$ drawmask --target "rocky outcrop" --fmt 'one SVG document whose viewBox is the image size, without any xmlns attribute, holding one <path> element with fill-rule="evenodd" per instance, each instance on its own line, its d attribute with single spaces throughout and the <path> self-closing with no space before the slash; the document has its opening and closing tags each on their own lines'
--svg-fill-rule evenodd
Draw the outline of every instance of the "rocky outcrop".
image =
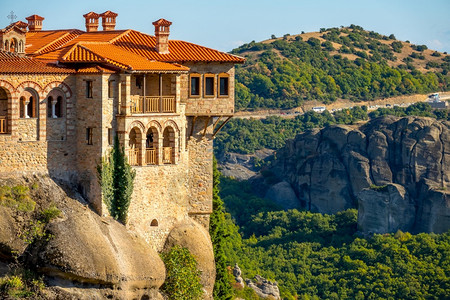
<svg viewBox="0 0 450 300">
<path fill-rule="evenodd" d="M 239 267 L 237 263 L 236 263 L 233 269 L 233 276 L 235 277 L 236 285 L 240 288 L 244 288 L 245 286 L 243 278 L 241 277 L 242 273 L 240 268 Z"/>
<path fill-rule="evenodd" d="M 272 282 L 258 275 L 255 275 L 254 280 L 246 279 L 246 283 L 248 287 L 252 288 L 258 296 L 264 299 L 268 298 L 273 299 L 279 300 L 280 299 L 280 294 L 277 282 Z"/>
<path fill-rule="evenodd" d="M 415 232 L 423 231 L 440 233 L 450 229 L 450 204 L 447 198 L 447 190 L 450 180 L 450 123 L 422 117 L 409 117 L 401 118 L 388 116 L 373 120 L 361 126 L 348 126 L 340 125 L 311 130 L 297 136 L 294 140 L 288 141 L 285 147 L 277 152 L 277 158 L 272 171 L 282 181 L 286 181 L 293 188 L 302 208 L 324 213 L 334 213 L 349 208 L 360 208 L 359 228 L 364 231 L 383 232 L 390 232 L 398 229 Z M 387 189 L 383 191 L 375 189 L 386 185 Z"/>
<path fill-rule="evenodd" d="M 246 180 L 256 175 L 258 170 L 255 166 L 255 162 L 259 160 L 263 160 L 272 155 L 274 151 L 270 149 L 262 149 L 257 151 L 253 154 L 226 153 L 218 157 L 219 164 L 218 167 L 223 176 L 232 177 L 238 180 Z"/>
<path fill-rule="evenodd" d="M 32 212 L 22 212 L 14 208 L 7 208 L 0 206 L 0 259 L 7 262 L 13 251 L 27 267 L 44 276 L 49 287 L 39 295 L 39 299 L 163 299 L 158 291 L 165 279 L 165 267 L 157 252 L 141 238 L 127 231 L 126 227 L 111 218 L 102 218 L 90 209 L 77 194 L 68 196 L 64 190 L 49 178 L 36 176 L 35 178 L 17 179 L 13 183 L 31 187 L 32 198 L 36 203 L 36 209 Z M 41 211 L 48 206 L 50 202 L 54 203 L 61 212 L 60 216 L 45 225 L 45 235 L 41 234 L 34 239 L 25 232 L 34 232 L 30 227 L 38 228 L 41 221 Z M 0 180 L 0 186 L 4 185 L 5 181 Z"/>
<path fill-rule="evenodd" d="M 209 234 L 202 225 L 199 224 L 190 218 L 186 218 L 173 228 L 169 234 L 164 247 L 166 251 L 176 245 L 177 245 L 187 248 L 193 255 L 196 259 L 198 264 L 198 268 L 201 272 L 201 276 L 200 279 L 204 289 L 203 299 L 212 299 L 215 277 L 215 267 L 214 254 Z"/>
<path fill-rule="evenodd" d="M 358 227 L 362 232 L 373 233 L 378 233 L 395 232 L 398 230 L 409 231 L 413 228 L 415 217 L 415 210 L 414 203 L 411 199 L 403 186 L 396 184 L 389 184 L 381 187 L 374 187 L 367 189 L 363 189 L 358 195 Z"/>
</svg>

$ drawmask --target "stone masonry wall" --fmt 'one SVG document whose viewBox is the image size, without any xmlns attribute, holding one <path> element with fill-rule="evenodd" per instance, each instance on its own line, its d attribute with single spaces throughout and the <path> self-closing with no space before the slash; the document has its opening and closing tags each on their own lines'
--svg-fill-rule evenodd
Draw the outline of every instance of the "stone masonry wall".
<svg viewBox="0 0 450 300">
<path fill-rule="evenodd" d="M 186 103 L 186 115 L 230 115 L 234 113 L 234 103 L 235 83 L 234 79 L 235 73 L 234 64 L 228 63 L 219 64 L 205 63 L 192 63 L 190 64 L 186 64 L 190 69 L 190 74 L 193 73 L 200 74 L 200 96 L 192 97 L 189 96 L 189 74 L 181 74 L 181 95 L 182 103 Z M 214 74 L 215 97 L 204 97 L 203 93 L 204 77 L 207 74 Z M 229 77 L 229 93 L 228 97 L 218 96 L 218 86 L 219 74 L 226 73 Z"/>
</svg>

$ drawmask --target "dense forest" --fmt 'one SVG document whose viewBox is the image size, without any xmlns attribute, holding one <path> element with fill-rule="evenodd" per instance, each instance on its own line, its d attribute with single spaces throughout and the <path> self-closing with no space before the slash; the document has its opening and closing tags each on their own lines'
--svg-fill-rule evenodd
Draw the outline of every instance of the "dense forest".
<svg viewBox="0 0 450 300">
<path fill-rule="evenodd" d="M 408 233 L 398 232 L 394 234 L 376 235 L 365 237 L 358 235 L 356 230 L 357 210 L 349 210 L 333 215 L 326 215 L 304 211 L 293 210 L 283 211 L 268 201 L 255 196 L 247 182 L 240 182 L 227 178 L 221 178 L 220 194 L 228 212 L 224 220 L 225 236 L 223 243 L 226 250 L 224 254 L 226 262 L 232 266 L 237 262 L 241 268 L 244 278 L 251 278 L 257 274 L 278 282 L 283 299 L 447 299 L 450 295 L 450 233 L 438 235 L 434 234 L 424 234 L 412 235 Z M 246 299 L 260 299 L 248 288 L 242 289 L 234 288 L 233 295 Z"/>
<path fill-rule="evenodd" d="M 372 31 L 367 31 L 359 26 L 351 25 L 350 27 L 323 29 L 318 33 L 293 36 L 288 35 L 262 42 L 252 42 L 241 46 L 231 52 L 246 57 L 245 64 L 236 68 L 236 110 L 243 110 L 269 108 L 288 108 L 297 107 L 308 100 L 319 100 L 327 103 L 342 98 L 356 101 L 390 97 L 401 95 L 450 90 L 450 55 L 430 50 L 424 45 L 413 45 L 408 42 L 397 41 L 394 35 L 384 36 Z"/>
<path fill-rule="evenodd" d="M 443 120 L 449 120 L 448 110 L 433 110 L 428 103 L 421 102 L 405 107 L 380 108 L 369 113 L 366 106 L 359 107 L 357 106 L 351 109 L 343 109 L 332 114 L 327 111 L 320 113 L 309 111 L 303 115 L 299 115 L 292 119 L 287 119 L 279 117 L 269 117 L 265 119 L 233 119 L 225 125 L 221 132 L 217 134 L 214 144 L 216 155 L 219 157 L 225 153 L 230 152 L 245 154 L 249 154 L 253 153 L 257 150 L 265 148 L 276 150 L 282 147 L 287 139 L 292 139 L 299 133 L 312 128 L 320 128 L 335 124 L 353 124 L 357 122 L 385 115 L 393 115 L 401 117 L 410 115 L 417 116 L 432 117 Z"/>
</svg>

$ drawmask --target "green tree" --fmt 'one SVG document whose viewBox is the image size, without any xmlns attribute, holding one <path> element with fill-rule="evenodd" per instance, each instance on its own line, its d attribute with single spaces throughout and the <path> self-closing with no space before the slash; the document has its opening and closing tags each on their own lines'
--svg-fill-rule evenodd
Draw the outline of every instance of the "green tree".
<svg viewBox="0 0 450 300">
<path fill-rule="evenodd" d="M 103 200 L 108 209 L 111 216 L 124 224 L 126 224 L 128 212 L 134 185 L 135 172 L 128 163 L 123 148 L 120 147 L 118 137 L 116 136 L 113 149 L 97 168 L 98 174 L 103 196 Z"/>
<path fill-rule="evenodd" d="M 165 264 L 167 273 L 165 282 L 161 288 L 161 290 L 165 292 L 170 300 L 174 299 L 175 300 L 181 299 L 188 300 L 193 300 L 200 299 L 203 294 L 202 286 L 200 282 L 200 272 L 197 267 L 197 262 L 194 256 L 190 253 L 188 249 L 177 245 L 172 247 L 169 252 L 160 254 Z"/>
<path fill-rule="evenodd" d="M 225 254 L 225 238 L 229 235 L 226 231 L 226 226 L 225 211 L 223 203 L 219 195 L 220 173 L 217 168 L 217 162 L 214 157 L 213 164 L 213 212 L 210 217 L 210 225 L 209 229 L 214 251 L 215 262 L 216 266 L 216 278 L 214 286 L 214 291 L 213 293 L 214 299 L 218 299 L 223 300 L 232 298 L 232 290 L 230 285 L 230 281 Z"/>
</svg>

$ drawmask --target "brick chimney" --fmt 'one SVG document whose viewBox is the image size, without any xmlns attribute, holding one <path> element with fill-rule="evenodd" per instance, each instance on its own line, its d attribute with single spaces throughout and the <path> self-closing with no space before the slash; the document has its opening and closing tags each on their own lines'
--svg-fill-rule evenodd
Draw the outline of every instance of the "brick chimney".
<svg viewBox="0 0 450 300">
<path fill-rule="evenodd" d="M 170 25 L 173 23 L 169 21 L 164 19 L 160 19 L 152 23 L 155 27 L 156 47 L 156 51 L 161 54 L 169 54 L 169 48 L 168 39 L 170 32 Z"/>
<path fill-rule="evenodd" d="M 85 26 L 86 24 L 86 32 L 94 32 L 98 31 L 99 21 L 99 19 L 100 15 L 94 12 L 90 12 L 82 16 L 84 17 L 86 21 Z"/>
<path fill-rule="evenodd" d="M 112 12 L 108 10 L 100 15 L 102 18 L 102 23 L 103 31 L 108 31 L 113 30 L 115 29 L 116 21 L 116 17 L 119 15 L 116 13 Z"/>
<path fill-rule="evenodd" d="M 31 31 L 38 31 L 42 30 L 42 21 L 45 19 L 42 17 L 37 15 L 33 15 L 26 18 L 26 19 L 28 22 L 28 29 Z"/>
</svg>

